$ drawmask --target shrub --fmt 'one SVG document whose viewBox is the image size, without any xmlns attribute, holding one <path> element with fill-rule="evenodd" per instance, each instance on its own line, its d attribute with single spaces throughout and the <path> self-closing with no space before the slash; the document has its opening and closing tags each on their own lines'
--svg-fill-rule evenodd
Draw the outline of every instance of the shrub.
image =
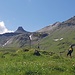
<svg viewBox="0 0 75 75">
<path fill-rule="evenodd" d="M 53 59 L 60 59 L 60 56 L 59 56 L 55 54 L 55 55 L 52 56 Z"/>
</svg>

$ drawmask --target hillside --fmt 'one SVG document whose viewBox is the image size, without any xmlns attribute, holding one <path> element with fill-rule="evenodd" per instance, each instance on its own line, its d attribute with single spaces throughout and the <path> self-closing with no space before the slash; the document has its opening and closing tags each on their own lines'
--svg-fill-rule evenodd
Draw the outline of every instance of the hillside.
<svg viewBox="0 0 75 75">
<path fill-rule="evenodd" d="M 37 31 L 38 32 L 44 32 L 49 34 L 57 28 L 61 23 L 59 22 L 57 22 L 53 24 L 45 27 Z"/>
<path fill-rule="evenodd" d="M 31 33 L 27 31 L 25 31 L 22 27 L 18 27 L 18 28 L 15 32 L 11 33 L 7 33 L 3 34 L 0 35 L 0 46 L 3 47 L 18 47 L 25 46 L 23 45 L 29 43 L 27 41 L 29 40 L 29 36 Z"/>
<path fill-rule="evenodd" d="M 56 30 L 52 31 L 52 33 L 49 34 L 49 36 L 47 36 L 47 37 L 41 40 L 41 42 L 40 42 L 40 48 L 45 49 L 45 50 L 52 50 L 52 51 L 56 51 L 57 50 L 59 53 L 60 51 L 64 51 L 65 50 L 66 51 L 68 49 L 69 45 L 74 44 L 75 43 L 75 16 L 71 18 L 66 21 L 63 22 L 58 25 L 55 29 Z M 49 31 L 48 31 L 49 32 Z M 51 31 L 50 32 L 51 32 Z"/>
<path fill-rule="evenodd" d="M 26 52 L 21 49 L 20 49 L 15 52 L 10 53 L 12 52 L 0 52 L 0 68 L 1 66 L 0 71 L 0 75 L 57 75 L 55 74 L 60 75 L 74 75 L 75 73 L 75 62 L 74 64 L 75 60 L 75 57 L 71 58 L 67 57 L 68 58 L 60 56 L 56 54 L 52 54 L 52 56 L 49 52 L 45 51 L 40 51 L 40 54 L 42 55 L 38 56 L 37 56 L 33 54 L 34 52 L 34 50 L 26 51 Z"/>
<path fill-rule="evenodd" d="M 74 42 L 75 44 L 75 16 L 65 21 L 60 23 L 61 22 L 57 22 L 51 25 L 45 27 L 35 32 L 31 32 L 25 31 L 22 27 L 18 27 L 18 28 L 15 32 L 11 33 L 7 33 L 3 34 L 0 35 L 0 46 L 3 47 L 29 47 L 30 45 L 30 40 L 31 42 L 32 47 L 38 48 L 37 47 L 39 44 L 40 48 L 40 49 L 44 50 L 57 51 L 59 52 L 64 50 L 68 49 L 69 45 L 73 44 Z M 30 35 L 31 37 L 33 39 L 30 39 Z"/>
<path fill-rule="evenodd" d="M 36 43 L 40 36 L 40 40 L 41 39 L 47 36 L 48 34 L 44 32 L 45 33 L 41 32 L 42 33 L 38 32 L 31 32 L 25 31 L 22 27 L 18 27 L 18 28 L 15 32 L 11 33 L 0 34 L 0 47 L 26 47 L 30 46 L 30 35 L 32 35 L 32 40 L 33 42 L 31 43 Z"/>
</svg>

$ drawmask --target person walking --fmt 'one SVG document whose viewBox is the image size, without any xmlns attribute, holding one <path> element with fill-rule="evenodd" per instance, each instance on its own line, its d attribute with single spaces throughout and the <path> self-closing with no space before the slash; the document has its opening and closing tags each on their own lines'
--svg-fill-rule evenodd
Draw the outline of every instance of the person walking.
<svg viewBox="0 0 75 75">
<path fill-rule="evenodd" d="M 73 51 L 73 49 L 72 45 L 71 45 L 68 51 L 67 56 L 70 55 L 71 58 L 72 56 L 71 55 Z"/>
</svg>

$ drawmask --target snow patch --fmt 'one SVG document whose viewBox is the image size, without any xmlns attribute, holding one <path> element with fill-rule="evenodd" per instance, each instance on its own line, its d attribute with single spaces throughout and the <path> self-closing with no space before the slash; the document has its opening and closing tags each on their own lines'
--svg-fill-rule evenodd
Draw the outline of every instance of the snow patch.
<svg viewBox="0 0 75 75">
<path fill-rule="evenodd" d="M 32 34 L 29 36 L 30 40 L 32 40 Z"/>
<path fill-rule="evenodd" d="M 61 39 L 52 39 L 55 41 L 63 40 L 63 38 L 59 38 Z"/>
<path fill-rule="evenodd" d="M 60 38 L 60 40 L 63 40 L 63 38 Z"/>
<path fill-rule="evenodd" d="M 11 43 L 12 42 L 11 39 L 9 40 L 2 46 L 6 46 L 6 45 Z"/>
<path fill-rule="evenodd" d="M 54 41 L 58 41 L 60 39 L 54 39 Z"/>
</svg>

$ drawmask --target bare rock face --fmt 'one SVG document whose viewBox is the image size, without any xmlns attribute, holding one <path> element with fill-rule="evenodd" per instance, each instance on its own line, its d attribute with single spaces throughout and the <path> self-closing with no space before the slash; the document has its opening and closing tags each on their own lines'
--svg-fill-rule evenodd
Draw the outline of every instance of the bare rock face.
<svg viewBox="0 0 75 75">
<path fill-rule="evenodd" d="M 18 29 L 14 32 L 17 33 L 25 33 L 26 32 L 22 27 L 18 27 Z"/>
<path fill-rule="evenodd" d="M 37 31 L 38 32 L 43 32 L 48 33 L 48 34 L 56 29 L 61 23 L 59 22 L 55 22 L 54 24 L 47 26 Z"/>
</svg>

